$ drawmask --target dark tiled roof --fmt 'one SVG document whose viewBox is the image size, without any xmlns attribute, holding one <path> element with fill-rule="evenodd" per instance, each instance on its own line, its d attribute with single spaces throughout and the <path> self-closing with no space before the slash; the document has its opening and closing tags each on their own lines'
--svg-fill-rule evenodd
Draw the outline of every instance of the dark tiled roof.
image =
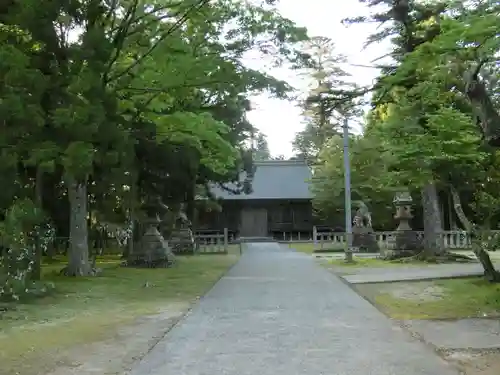
<svg viewBox="0 0 500 375">
<path fill-rule="evenodd" d="M 226 200 L 274 199 L 312 199 L 309 187 L 309 181 L 312 177 L 310 169 L 304 161 L 290 161 L 274 160 L 272 161 L 263 161 L 255 162 L 256 169 L 252 185 L 253 192 L 249 194 L 242 193 L 238 195 L 223 190 L 218 187 L 213 187 L 212 191 L 218 198 L 222 198 Z M 245 174 L 243 174 L 239 180 L 244 181 Z M 231 187 L 231 183 L 226 185 Z"/>
</svg>

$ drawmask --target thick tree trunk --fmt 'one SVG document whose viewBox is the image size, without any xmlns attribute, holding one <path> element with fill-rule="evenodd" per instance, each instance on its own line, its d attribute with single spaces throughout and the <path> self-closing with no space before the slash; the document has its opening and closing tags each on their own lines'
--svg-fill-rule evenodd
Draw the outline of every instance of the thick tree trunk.
<svg viewBox="0 0 500 375">
<path fill-rule="evenodd" d="M 87 181 L 78 181 L 71 177 L 68 182 L 68 194 L 70 209 L 70 245 L 68 259 L 68 264 L 65 273 L 70 276 L 86 276 L 91 275 L 93 271 L 91 263 L 89 259 L 88 233 L 87 218 Z"/>
<path fill-rule="evenodd" d="M 493 282 L 500 282 L 500 272 L 496 270 L 491 260 L 488 252 L 482 246 L 482 242 L 480 238 L 472 238 L 472 243 L 473 251 L 483 268 L 486 279 Z M 474 224 L 468 220 L 463 210 L 459 194 L 452 186 L 450 189 L 452 199 L 457 216 L 468 233 L 472 236 L 477 236 Z"/>
<path fill-rule="evenodd" d="M 424 223 L 424 248 L 427 255 L 442 255 L 445 251 L 443 242 L 442 229 L 443 227 L 441 217 L 441 208 L 439 203 L 439 199 L 436 186 L 434 182 L 430 182 L 422 188 L 422 194 L 423 217 Z"/>
</svg>

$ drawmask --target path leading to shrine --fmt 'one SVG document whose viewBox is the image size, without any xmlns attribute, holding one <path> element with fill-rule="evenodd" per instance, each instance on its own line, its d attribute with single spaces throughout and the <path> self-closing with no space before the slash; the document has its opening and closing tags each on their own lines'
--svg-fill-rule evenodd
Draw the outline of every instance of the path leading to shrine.
<svg viewBox="0 0 500 375">
<path fill-rule="evenodd" d="M 241 259 L 200 302 L 185 319 L 178 324 L 133 369 L 130 375 L 160 375 L 171 374 L 194 375 L 357 375 L 455 375 L 459 372 L 436 355 L 431 348 L 411 337 L 409 333 L 390 320 L 338 278 L 309 257 L 274 243 L 248 243 Z"/>
</svg>

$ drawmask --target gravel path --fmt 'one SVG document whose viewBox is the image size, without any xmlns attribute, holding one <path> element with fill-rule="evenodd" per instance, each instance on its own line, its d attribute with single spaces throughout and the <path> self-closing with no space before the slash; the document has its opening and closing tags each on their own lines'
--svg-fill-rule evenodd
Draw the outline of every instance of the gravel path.
<svg viewBox="0 0 500 375">
<path fill-rule="evenodd" d="M 411 338 L 409 334 L 393 323 L 336 277 L 315 262 L 313 258 L 274 243 L 247 244 L 240 261 L 200 302 L 186 318 L 179 324 L 132 370 L 131 375 L 367 375 L 455 375 L 459 373 L 422 343 Z"/>
</svg>

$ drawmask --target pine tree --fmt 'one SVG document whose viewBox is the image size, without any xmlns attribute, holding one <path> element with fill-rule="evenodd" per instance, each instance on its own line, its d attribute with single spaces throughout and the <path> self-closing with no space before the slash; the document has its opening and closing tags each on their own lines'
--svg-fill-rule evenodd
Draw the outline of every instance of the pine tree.
<svg viewBox="0 0 500 375">
<path fill-rule="evenodd" d="M 293 147 L 297 154 L 307 159 L 315 159 L 325 142 L 333 136 L 339 134 L 344 108 L 339 101 L 345 94 L 345 92 L 353 89 L 353 85 L 347 82 L 349 74 L 339 66 L 347 61 L 343 55 L 335 54 L 335 45 L 331 39 L 324 37 L 315 37 L 310 40 L 304 48 L 308 57 L 308 69 L 303 73 L 313 82 L 306 98 L 300 104 L 304 119 L 305 129 L 297 133 L 293 142 Z"/>
<path fill-rule="evenodd" d="M 259 161 L 266 160 L 270 160 L 271 156 L 267 139 L 266 135 L 260 132 L 259 132 L 256 137 L 255 142 L 255 146 L 253 158 L 254 160 Z"/>
</svg>

